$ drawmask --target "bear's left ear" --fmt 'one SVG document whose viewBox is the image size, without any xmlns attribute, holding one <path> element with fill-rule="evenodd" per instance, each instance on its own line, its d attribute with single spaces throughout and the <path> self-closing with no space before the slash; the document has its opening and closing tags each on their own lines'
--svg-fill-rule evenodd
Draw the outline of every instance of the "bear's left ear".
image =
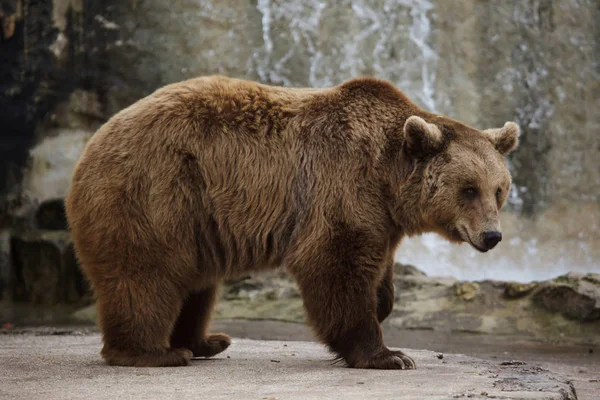
<svg viewBox="0 0 600 400">
<path fill-rule="evenodd" d="M 520 130 L 517 124 L 513 122 L 506 122 L 502 128 L 484 130 L 483 132 L 502 155 L 506 155 L 508 154 L 517 148 L 519 140 Z"/>
<path fill-rule="evenodd" d="M 404 127 L 404 135 L 408 151 L 415 155 L 421 156 L 438 152 L 441 148 L 443 143 L 443 136 L 441 131 L 436 125 L 429 123 L 417 116 L 411 116 L 406 121 Z"/>
</svg>

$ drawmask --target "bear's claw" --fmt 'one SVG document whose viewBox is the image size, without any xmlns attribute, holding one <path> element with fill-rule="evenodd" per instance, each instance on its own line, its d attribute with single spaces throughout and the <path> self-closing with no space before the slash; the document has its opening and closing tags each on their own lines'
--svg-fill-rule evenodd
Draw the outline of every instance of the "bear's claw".
<svg viewBox="0 0 600 400">
<path fill-rule="evenodd" d="M 391 353 L 395 356 L 399 358 L 404 362 L 405 368 L 401 368 L 404 369 L 416 369 L 416 364 L 413 358 L 398 350 L 395 350 Z"/>
<path fill-rule="evenodd" d="M 220 333 L 216 334 L 212 334 L 207 336 L 203 341 L 192 346 L 192 350 L 195 357 L 204 357 L 206 358 L 211 357 L 227 349 L 231 343 L 230 337 L 225 334 Z"/>
<path fill-rule="evenodd" d="M 412 358 L 400 351 L 393 351 L 387 350 L 371 357 L 364 361 L 351 364 L 350 367 L 357 368 L 382 369 L 402 369 L 400 370 L 416 369 L 416 364 Z"/>
</svg>

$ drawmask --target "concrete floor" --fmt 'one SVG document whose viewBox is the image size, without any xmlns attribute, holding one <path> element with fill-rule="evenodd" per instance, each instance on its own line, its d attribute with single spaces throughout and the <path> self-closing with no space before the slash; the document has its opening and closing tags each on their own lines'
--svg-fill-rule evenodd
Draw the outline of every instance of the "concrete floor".
<svg viewBox="0 0 600 400">
<path fill-rule="evenodd" d="M 532 341 L 522 338 L 475 334 L 442 332 L 431 330 L 401 330 L 384 322 L 383 327 L 385 344 L 392 347 L 406 347 L 416 349 L 427 349 L 438 352 L 460 354 L 497 362 L 503 362 L 511 360 L 519 360 L 534 366 L 538 366 L 565 376 L 573 383 L 579 400 L 600 400 L 600 348 L 592 344 L 569 345 Z M 237 337 L 266 340 L 293 340 L 310 341 L 314 339 L 308 327 L 303 324 L 273 321 L 219 320 L 214 322 L 214 330 L 225 332 Z"/>
<path fill-rule="evenodd" d="M 404 350 L 417 361 L 418 369 L 413 371 L 392 371 L 351 369 L 331 364 L 331 356 L 317 343 L 298 341 L 269 341 L 242 339 L 234 339 L 232 346 L 214 359 L 193 360 L 191 366 L 179 368 L 137 368 L 111 367 L 104 364 L 99 355 L 101 340 L 99 334 L 73 330 L 0 335 L 0 399 L 113 399 L 118 398 L 141 399 L 190 398 L 229 399 L 436 399 L 470 398 L 529 399 L 574 399 L 573 388 L 567 379 L 539 367 L 520 363 L 505 365 L 500 361 L 485 361 L 461 355 L 445 354 L 440 360 L 434 352 L 422 350 Z"/>
</svg>

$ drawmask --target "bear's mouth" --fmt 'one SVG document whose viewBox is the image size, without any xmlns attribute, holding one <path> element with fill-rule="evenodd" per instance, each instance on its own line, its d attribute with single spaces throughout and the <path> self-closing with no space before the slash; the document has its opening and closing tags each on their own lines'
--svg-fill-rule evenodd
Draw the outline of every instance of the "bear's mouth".
<svg viewBox="0 0 600 400">
<path fill-rule="evenodd" d="M 471 246 L 477 250 L 482 253 L 486 253 L 489 249 L 484 248 L 477 245 L 472 241 L 467 230 L 463 228 L 463 230 L 465 233 L 469 243 L 471 244 Z"/>
</svg>

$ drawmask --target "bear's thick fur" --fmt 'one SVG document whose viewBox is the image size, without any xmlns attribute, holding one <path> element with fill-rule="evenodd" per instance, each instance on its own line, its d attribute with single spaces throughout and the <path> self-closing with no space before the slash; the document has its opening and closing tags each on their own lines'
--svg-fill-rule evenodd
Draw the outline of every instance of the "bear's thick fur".
<svg viewBox="0 0 600 400">
<path fill-rule="evenodd" d="M 230 346 L 228 335 L 206 333 L 218 286 L 226 278 L 284 264 L 300 287 L 308 319 L 319 339 L 351 367 L 392 369 L 415 368 L 414 361 L 402 352 L 389 350 L 383 342 L 380 324 L 391 312 L 394 299 L 392 268 L 394 251 L 403 236 L 434 231 L 455 242 L 467 242 L 485 252 L 500 240 L 498 213 L 508 193 L 511 181 L 503 156 L 517 147 L 518 127 L 511 122 L 496 130 L 478 131 L 453 120 L 421 110 L 390 83 L 370 78 L 356 79 L 327 89 L 298 89 L 274 87 L 223 77 L 204 77 L 166 86 L 120 112 L 99 129 L 89 142 L 75 170 L 66 209 L 79 261 L 95 292 L 104 345 L 102 355 L 110 365 L 163 366 L 187 365 L 192 356 L 211 357 Z"/>
</svg>

